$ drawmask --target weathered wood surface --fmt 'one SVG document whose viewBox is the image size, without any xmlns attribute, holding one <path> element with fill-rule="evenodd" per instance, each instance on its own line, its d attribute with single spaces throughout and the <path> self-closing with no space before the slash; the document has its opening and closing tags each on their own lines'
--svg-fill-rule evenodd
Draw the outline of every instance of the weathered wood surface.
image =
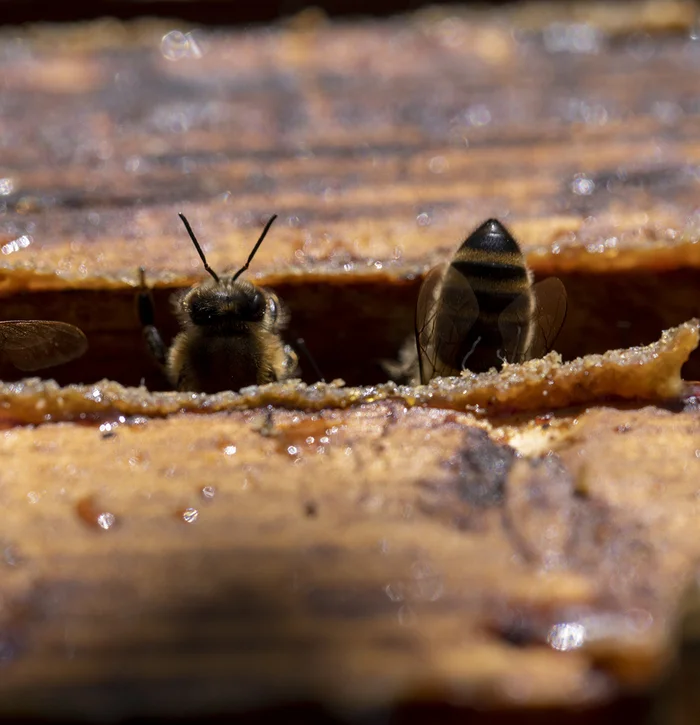
<svg viewBox="0 0 700 725">
<path fill-rule="evenodd" d="M 152 419 L 136 416 L 7 430 L 0 440 L 3 469 L 2 591 L 0 713 L 59 717 L 198 716 L 260 709 L 290 702 L 312 702 L 352 717 L 414 702 L 450 703 L 465 718 L 476 708 L 558 713 L 560 723 L 580 709 L 590 717 L 624 697 L 642 696 L 661 673 L 669 653 L 668 633 L 676 597 L 698 555 L 696 496 L 700 424 L 696 404 L 677 414 L 654 406 L 639 410 L 596 408 L 517 426 L 491 427 L 468 414 L 420 408 L 388 401 L 318 414 L 258 410 Z M 538 461 L 517 458 L 507 442 L 548 450 L 553 454 Z"/>
<path fill-rule="evenodd" d="M 300 719 L 372 712 L 415 699 L 443 705 L 443 717 L 476 718 L 482 706 L 574 722 L 604 711 L 617 723 L 621 700 L 645 695 L 667 659 L 674 605 L 697 560 L 698 395 L 670 407 L 594 407 L 500 425 L 463 412 L 409 407 L 409 399 L 371 401 L 371 390 L 352 408 L 313 414 L 265 409 L 200 415 L 212 401 L 191 400 L 192 411 L 161 420 L 103 409 L 100 388 L 84 388 L 84 420 L 24 428 L 74 400 L 43 392 L 27 407 L 32 388 L 2 390 L 0 563 L 0 713 L 56 717 L 212 714 L 291 701 L 331 708 L 301 712 Z M 588 26 L 575 14 L 563 25 L 514 24 L 512 14 L 435 15 L 359 24 L 299 24 L 247 33 L 222 30 L 199 36 L 200 53 L 167 34 L 178 24 L 5 30 L 0 38 L 0 259 L 4 317 L 51 316 L 80 324 L 90 335 L 91 354 L 56 373 L 58 379 L 90 382 L 106 375 L 128 383 L 151 380 L 134 315 L 132 293 L 138 264 L 146 265 L 164 318 L 168 291 L 202 276 L 175 212 L 188 213 L 216 269 L 242 261 L 268 213 L 282 216 L 251 271 L 279 291 L 327 377 L 369 384 L 379 377 L 377 360 L 395 353 L 409 332 L 419 277 L 487 216 L 501 216 L 521 240 L 538 275 L 560 273 L 569 291 L 570 313 L 558 347 L 566 358 L 657 339 L 662 329 L 700 314 L 698 41 L 691 38 L 692 13 L 663 16 L 663 8 L 691 5 L 647 3 L 645 13 L 660 24 L 619 21 L 619 9 Z"/>
<path fill-rule="evenodd" d="M 451 253 L 469 230 L 488 216 L 500 216 L 520 239 L 537 274 L 561 274 L 572 304 L 557 347 L 566 358 L 656 340 L 661 330 L 700 314 L 699 131 L 697 73 L 700 63 L 700 41 L 693 40 L 691 3 L 661 3 L 590 14 L 599 24 L 585 24 L 585 11 L 567 16 L 572 22 L 546 24 L 543 15 L 440 14 L 356 24 L 300 23 L 252 32 L 212 30 L 195 37 L 197 45 L 170 31 L 190 29 L 179 23 L 5 32 L 0 51 L 2 188 L 0 227 L 2 286 L 8 316 L 34 316 L 42 309 L 83 326 L 95 342 L 89 357 L 57 373 L 65 382 L 114 377 L 135 385 L 144 374 L 156 385 L 142 348 L 130 294 L 139 264 L 145 264 L 153 283 L 171 289 L 202 277 L 200 265 L 175 212 L 189 214 L 215 269 L 240 264 L 269 213 L 281 214 L 250 272 L 260 281 L 275 284 L 292 309 L 293 333 L 307 338 L 327 378 L 341 376 L 354 383 L 381 381 L 380 359 L 394 356 L 411 329 L 419 275 Z M 39 290 L 89 289 L 59 302 Z M 159 296 L 159 316 L 172 333 L 166 292 Z M 693 362 L 687 374 L 699 377 L 700 362 Z"/>
<path fill-rule="evenodd" d="M 495 16 L 455 17 L 242 32 L 208 32 L 193 51 L 185 40 L 143 30 L 131 47 L 114 46 L 109 35 L 77 51 L 56 33 L 31 43 L 5 40 L 3 58 L 3 168 L 7 178 L 2 232 L 9 243 L 25 234 L 32 239 L 28 248 L 5 248 L 4 268 L 27 267 L 78 286 L 102 287 L 106 280 L 131 284 L 135 259 L 166 280 L 200 277 L 200 269 L 174 211 L 184 209 L 202 235 L 214 266 L 233 265 L 244 256 L 259 223 L 275 210 L 283 220 L 257 259 L 256 272 L 264 279 L 323 273 L 373 275 L 417 273 L 455 247 L 465 231 L 489 215 L 508 219 L 539 270 L 567 269 L 568 251 L 582 247 L 590 253 L 576 257 L 576 270 L 626 268 L 639 252 L 645 264 L 677 267 L 698 265 L 697 168 L 699 160 L 695 72 L 700 62 L 700 46 L 687 34 L 607 38 L 592 26 L 556 26 L 529 33 L 500 23 Z M 647 256 L 661 244 L 681 252 Z M 35 286 L 51 286 L 51 279 L 36 278 Z"/>
<path fill-rule="evenodd" d="M 621 705 L 629 717 L 647 702 L 670 657 L 675 604 L 698 559 L 695 496 L 700 467 L 698 389 L 680 387 L 679 368 L 698 339 L 697 323 L 670 332 L 655 348 L 584 361 L 578 370 L 550 371 L 552 400 L 568 387 L 594 394 L 612 375 L 632 398 L 656 390 L 667 399 L 662 406 L 570 408 L 533 417 L 488 417 L 489 407 L 468 411 L 469 383 L 433 387 L 437 402 L 415 387 L 388 395 L 283 386 L 213 397 L 127 391 L 116 385 L 58 389 L 54 384 L 3 385 L 0 389 L 3 529 L 0 538 L 2 576 L 0 715 L 101 719 L 254 713 L 296 702 L 327 709 L 302 711 L 305 723 L 326 712 L 372 718 L 415 703 L 429 708 L 405 710 L 408 721 L 432 721 L 447 704 L 459 718 L 510 711 L 511 723 L 524 714 L 576 723 L 577 711 L 613 723 Z M 502 398 L 512 386 L 525 398 L 539 391 L 535 363 L 521 381 L 516 367 L 474 385 Z"/>
<path fill-rule="evenodd" d="M 397 385 L 392 382 L 373 386 L 349 387 L 338 381 L 308 385 L 298 380 L 247 387 L 238 392 L 224 391 L 214 395 L 150 391 L 144 387 L 127 387 L 112 381 L 102 381 L 95 385 L 58 386 L 55 381 L 35 378 L 12 383 L 0 383 L 0 417 L 8 426 L 54 422 L 90 421 L 106 416 L 142 416 L 158 418 L 181 413 L 202 414 L 273 408 L 318 412 L 328 409 L 360 408 L 370 403 L 394 401 L 407 407 L 422 407 L 473 413 L 480 418 L 502 420 L 519 415 L 536 417 L 604 401 L 621 404 L 660 403 L 675 406 L 686 398 L 694 398 L 698 383 L 684 381 L 680 375 L 688 357 L 697 349 L 700 336 L 700 321 L 693 320 L 665 332 L 659 340 L 649 346 L 610 351 L 603 356 L 593 355 L 562 364 L 553 352 L 541 359 L 480 374 L 464 373 L 461 377 L 435 378 L 427 385 Z"/>
</svg>

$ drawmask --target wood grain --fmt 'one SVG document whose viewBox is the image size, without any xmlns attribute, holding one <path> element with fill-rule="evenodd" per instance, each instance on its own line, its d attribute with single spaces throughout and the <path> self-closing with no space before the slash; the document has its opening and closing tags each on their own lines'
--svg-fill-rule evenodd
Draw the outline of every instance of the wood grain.
<svg viewBox="0 0 700 725">
<path fill-rule="evenodd" d="M 3 608 L 0 614 L 0 714 L 43 716 L 92 719 L 265 713 L 287 723 L 289 703 L 312 703 L 353 718 L 405 710 L 409 722 L 433 717 L 449 702 L 455 717 L 503 711 L 575 721 L 574 711 L 611 719 L 620 705 L 632 712 L 663 674 L 673 647 L 669 632 L 678 585 L 690 577 L 696 559 L 695 512 L 686 502 L 697 486 L 698 391 L 681 386 L 679 367 L 698 339 L 697 322 L 667 333 L 654 349 L 624 351 L 558 368 L 547 361 L 422 388 L 352 390 L 328 386 L 271 385 L 238 395 L 197 396 L 124 389 L 114 383 L 68 388 L 38 381 L 0 387 L 3 530 L 0 536 Z M 590 404 L 615 392 L 628 399 L 617 408 Z M 636 410 L 634 400 L 652 396 L 664 401 Z M 522 415 L 538 399 L 540 415 Z"/>
<path fill-rule="evenodd" d="M 187 212 L 216 270 L 240 265 L 270 212 L 281 216 L 250 270 L 254 280 L 276 286 L 293 313 L 291 336 L 304 336 L 326 378 L 342 377 L 355 385 L 382 381 L 381 359 L 394 357 L 411 330 L 418 283 L 428 268 L 449 256 L 471 229 L 490 215 L 500 217 L 520 240 L 537 275 L 559 274 L 570 292 L 570 314 L 557 346 L 566 359 L 657 339 L 661 330 L 699 315 L 700 254 L 698 213 L 700 142 L 695 78 L 700 57 L 685 3 L 660 3 L 626 15 L 567 10 L 568 15 L 444 12 L 364 23 L 329 23 L 313 19 L 248 32 L 213 28 L 199 34 L 195 52 L 186 37 L 169 35 L 179 24 L 100 23 L 67 29 L 35 28 L 3 36 L 0 56 L 3 102 L 0 107 L 3 195 L 0 199 L 0 292 L 7 317 L 38 317 L 41 310 L 83 327 L 94 342 L 88 357 L 55 373 L 62 382 L 96 381 L 103 377 L 162 386 L 143 352 L 130 295 L 141 263 L 160 290 L 158 319 L 173 333 L 166 293 L 201 278 L 200 263 L 176 215 Z M 700 361 L 691 359 L 687 375 L 700 378 Z"/>
<path fill-rule="evenodd" d="M 698 395 L 660 404 L 681 389 L 680 366 L 697 342 L 697 326 L 687 325 L 674 345 L 595 373 L 574 363 L 556 385 L 557 412 L 541 408 L 543 378 L 529 390 L 537 412 L 506 421 L 464 411 L 469 404 L 487 407 L 502 388 L 443 384 L 419 392 L 364 386 L 352 400 L 328 387 L 253 391 L 251 397 L 189 398 L 91 384 L 102 377 L 159 387 L 143 353 L 132 297 L 140 264 L 156 288 L 158 320 L 172 334 L 168 295 L 203 276 L 176 212 L 186 212 L 216 270 L 240 264 L 270 212 L 281 216 L 251 269 L 252 279 L 273 285 L 292 310 L 292 335 L 303 335 L 326 376 L 364 385 L 382 381 L 380 360 L 395 355 L 412 329 L 413 306 L 422 275 L 486 217 L 499 216 L 521 241 L 536 276 L 561 275 L 569 294 L 570 314 L 557 347 L 565 359 L 659 339 L 662 330 L 700 316 L 700 133 L 697 76 L 700 60 L 690 3 L 645 2 L 634 20 L 619 9 L 567 4 L 566 14 L 443 11 L 370 22 L 328 23 L 317 17 L 248 31 L 212 28 L 191 40 L 188 23 L 100 23 L 69 28 L 31 27 L 0 32 L 0 293 L 6 318 L 56 317 L 85 328 L 92 348 L 84 359 L 55 371 L 58 381 L 86 383 L 72 390 L 34 383 L 0 389 L 0 510 L 0 715 L 43 719 L 229 716 L 322 722 L 379 717 L 409 722 L 613 722 L 639 715 L 671 653 L 674 606 L 700 555 L 697 542 Z M 505 403 L 524 401 L 525 385 L 504 388 Z M 631 391 L 623 405 L 595 398 Z M 690 378 L 700 369 L 696 352 L 684 369 Z"/>
<path fill-rule="evenodd" d="M 590 714 L 612 698 L 641 692 L 659 675 L 667 656 L 666 619 L 675 589 L 698 554 L 694 515 L 686 503 L 697 487 L 698 411 L 674 414 L 661 410 L 593 410 L 560 419 L 556 453 L 541 461 L 515 460 L 515 450 L 493 440 L 467 415 L 380 402 L 352 410 L 309 415 L 274 410 L 270 431 L 261 434 L 259 411 L 177 416 L 162 421 L 140 418 L 13 429 L 2 436 L 4 527 L 1 712 L 59 717 L 116 718 L 244 712 L 300 700 L 358 714 L 415 702 L 450 702 L 461 707 L 587 710 Z"/>
<path fill-rule="evenodd" d="M 286 221 L 261 251 L 256 270 L 263 280 L 282 270 L 286 276 L 328 264 L 336 274 L 347 274 L 343 262 L 369 262 L 366 274 L 377 274 L 376 260 L 400 273 L 419 272 L 437 255 L 449 252 L 468 229 L 489 215 L 509 221 L 538 266 L 559 269 L 568 249 L 592 246 L 579 262 L 584 268 L 623 267 L 627 250 L 691 245 L 675 266 L 697 264 L 696 174 L 700 145 L 697 135 L 694 73 L 698 47 L 688 34 L 608 37 L 593 27 L 560 28 L 515 32 L 493 15 L 440 17 L 243 32 L 211 31 L 202 38 L 203 57 L 197 58 L 152 30 L 137 47 L 72 50 L 54 35 L 49 49 L 36 40 L 25 53 L 4 53 L 4 167 L 11 184 L 2 230 L 8 239 L 29 233 L 33 244 L 5 256 L 9 270 L 21 262 L 51 277 L 56 269 L 76 287 L 131 280 L 134 254 L 155 272 L 189 278 L 200 270 L 174 211 L 183 206 L 207 240 L 214 265 L 235 264 L 247 249 L 256 226 L 273 209 Z M 597 251 L 613 227 L 617 238 Z"/>
</svg>

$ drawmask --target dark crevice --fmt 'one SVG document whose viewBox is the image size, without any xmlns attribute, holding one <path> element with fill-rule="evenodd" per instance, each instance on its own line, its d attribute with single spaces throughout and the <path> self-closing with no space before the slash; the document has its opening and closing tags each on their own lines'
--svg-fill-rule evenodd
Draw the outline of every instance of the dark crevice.
<svg viewBox="0 0 700 725">
<path fill-rule="evenodd" d="M 129 725 L 178 725 L 187 723 L 253 725 L 281 724 L 288 725 L 416 725 L 433 722 L 443 725 L 557 725 L 564 722 L 568 725 L 617 725 L 621 722 L 640 723 L 652 722 L 648 717 L 653 703 L 649 695 L 627 695 L 607 704 L 591 707 L 513 709 L 471 708 L 424 699 L 412 703 L 406 702 L 391 708 L 353 712 L 340 710 L 333 711 L 313 703 L 298 703 L 262 708 L 254 712 L 241 712 L 234 715 L 228 714 L 131 718 L 117 721 Z M 23 725 L 38 725 L 49 721 L 54 725 L 68 725 L 76 720 L 38 718 L 13 718 L 13 722 Z"/>
<path fill-rule="evenodd" d="M 340 284 L 318 283 L 278 285 L 274 289 L 291 310 L 292 319 L 285 338 L 291 343 L 301 336 L 327 382 L 340 377 L 349 385 L 372 384 L 387 381 L 381 361 L 396 358 L 402 345 L 413 335 L 414 307 L 420 284 L 418 280 L 390 285 L 385 282 Z M 682 270 L 660 273 L 624 272 L 601 275 L 573 274 L 560 276 L 568 292 L 568 314 L 555 348 L 567 360 L 587 354 L 655 342 L 663 330 L 700 315 L 700 270 Z M 133 291 L 70 291 L 62 292 L 27 292 L 3 299 L 3 319 L 56 319 L 76 324 L 86 332 L 91 348 L 80 360 L 45 371 L 44 377 L 53 377 L 61 384 L 95 382 L 107 377 L 128 385 L 139 385 L 142 379 L 152 389 L 168 389 L 167 383 L 147 355 L 136 316 L 135 296 Z M 172 291 L 155 290 L 156 320 L 168 342 L 178 329 L 169 302 Z M 696 351 L 683 369 L 685 379 L 700 380 L 700 354 Z M 300 355 L 304 381 L 315 382 L 317 377 L 303 351 Z M 10 381 L 27 377 L 17 370 L 2 364 L 0 378 Z"/>
</svg>

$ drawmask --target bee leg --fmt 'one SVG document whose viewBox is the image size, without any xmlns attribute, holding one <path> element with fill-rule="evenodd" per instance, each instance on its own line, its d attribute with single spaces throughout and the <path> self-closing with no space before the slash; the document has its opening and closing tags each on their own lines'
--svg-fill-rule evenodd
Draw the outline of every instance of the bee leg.
<svg viewBox="0 0 700 725">
<path fill-rule="evenodd" d="M 153 326 L 145 326 L 143 329 L 143 335 L 150 353 L 156 362 L 165 370 L 166 365 L 167 351 L 159 331 Z"/>
<path fill-rule="evenodd" d="M 301 351 L 310 363 L 314 373 L 319 381 L 324 383 L 326 382 L 315 359 L 311 354 L 303 338 L 299 337 L 296 340 L 297 348 Z M 289 372 L 290 376 L 295 375 L 299 375 L 301 371 L 298 361 L 298 357 L 293 347 L 289 345 L 285 345 L 285 352 L 287 356 L 286 363 L 286 368 Z"/>
<path fill-rule="evenodd" d="M 415 338 L 412 334 L 406 340 L 399 350 L 397 359 L 381 360 L 380 365 L 383 370 L 391 380 L 397 383 L 410 385 L 420 383 L 419 370 L 419 356 Z"/>
<path fill-rule="evenodd" d="M 291 345 L 285 344 L 284 347 L 285 360 L 284 369 L 284 375 L 285 379 L 293 377 L 300 373 L 300 369 L 298 361 L 298 357 Z"/>
<path fill-rule="evenodd" d="M 139 319 L 142 329 L 142 333 L 148 349 L 151 355 L 161 368 L 166 368 L 167 349 L 158 330 L 155 326 L 155 310 L 152 295 L 145 282 L 145 271 L 142 266 L 139 270 L 141 286 L 137 299 L 137 303 Z"/>
</svg>

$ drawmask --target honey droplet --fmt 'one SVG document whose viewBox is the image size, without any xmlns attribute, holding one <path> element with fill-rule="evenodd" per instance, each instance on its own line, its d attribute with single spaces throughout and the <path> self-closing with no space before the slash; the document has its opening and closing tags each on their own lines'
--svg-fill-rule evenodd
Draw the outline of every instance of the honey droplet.
<svg viewBox="0 0 700 725">
<path fill-rule="evenodd" d="M 116 523 L 116 516 L 112 513 L 101 509 L 97 504 L 93 496 L 88 496 L 79 500 L 76 505 L 76 512 L 81 520 L 91 526 L 105 530 L 113 528 Z"/>
</svg>

